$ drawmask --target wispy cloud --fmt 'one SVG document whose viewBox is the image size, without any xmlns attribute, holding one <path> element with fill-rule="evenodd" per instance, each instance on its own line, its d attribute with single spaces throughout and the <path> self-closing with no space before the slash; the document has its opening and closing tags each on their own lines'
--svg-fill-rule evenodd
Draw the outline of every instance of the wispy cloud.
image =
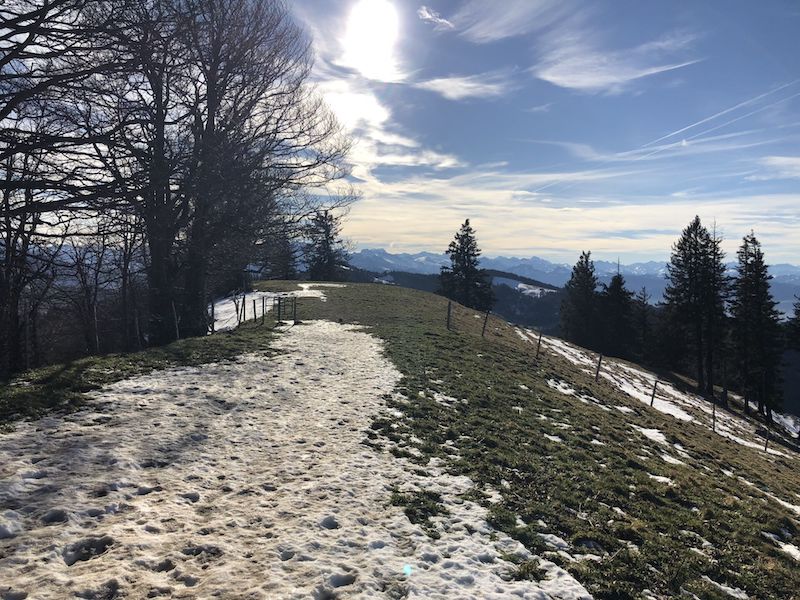
<svg viewBox="0 0 800 600">
<path fill-rule="evenodd" d="M 553 103 L 546 103 L 539 105 L 533 106 L 526 109 L 525 108 L 525 112 L 536 113 L 542 113 L 549 112 L 550 108 L 551 108 Z"/>
<path fill-rule="evenodd" d="M 452 16 L 452 23 L 462 36 L 475 43 L 488 43 L 545 29 L 559 19 L 571 13 L 574 8 L 570 0 L 505 0 L 501 1 L 469 0 Z"/>
<path fill-rule="evenodd" d="M 423 21 L 433 25 L 435 30 L 450 30 L 454 28 L 454 24 L 443 17 L 437 12 L 424 5 L 417 10 L 418 17 Z"/>
<path fill-rule="evenodd" d="M 318 92 L 336 116 L 346 133 L 352 137 L 354 144 L 348 159 L 352 167 L 352 176 L 363 182 L 377 183 L 375 171 L 382 168 L 407 168 L 410 173 L 435 171 L 463 167 L 464 163 L 456 156 L 428 148 L 405 132 L 395 123 L 391 106 L 382 100 L 378 92 L 386 78 L 376 76 L 368 69 L 363 69 L 347 60 L 347 37 L 338 39 L 326 33 L 324 24 L 330 27 L 330 15 L 321 16 L 313 11 L 302 9 L 298 4 L 292 8 L 306 26 L 313 37 L 316 54 L 312 79 Z M 346 19 L 341 17 L 332 25 L 337 31 L 346 26 Z M 392 51 L 390 65 L 395 64 L 398 60 Z"/>
<path fill-rule="evenodd" d="M 433 79 L 417 83 L 415 87 L 437 93 L 449 100 L 460 100 L 476 98 L 494 98 L 502 96 L 513 90 L 514 86 L 508 71 L 495 71 L 481 74 L 466 76 L 453 76 Z"/>
<path fill-rule="evenodd" d="M 686 34 L 674 34 L 630 48 L 611 50 L 605 49 L 589 29 L 574 24 L 557 28 L 543 37 L 540 43 L 540 60 L 532 69 L 533 74 L 538 78 L 557 86 L 589 93 L 602 93 L 617 94 L 629 89 L 631 83 L 640 79 L 696 64 L 700 59 L 677 60 L 677 55 L 685 54 L 691 47 L 694 37 Z"/>
<path fill-rule="evenodd" d="M 766 169 L 766 173 L 754 175 L 747 177 L 748 180 L 757 181 L 779 179 L 800 179 L 800 156 L 767 156 L 758 161 L 760 165 Z"/>
</svg>

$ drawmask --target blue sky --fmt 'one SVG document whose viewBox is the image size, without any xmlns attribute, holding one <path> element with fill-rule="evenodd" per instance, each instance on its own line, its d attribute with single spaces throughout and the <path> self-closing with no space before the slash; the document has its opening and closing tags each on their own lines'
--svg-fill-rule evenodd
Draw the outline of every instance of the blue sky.
<svg viewBox="0 0 800 600">
<path fill-rule="evenodd" d="M 355 142 L 352 154 L 352 181 L 363 197 L 349 213 L 344 232 L 360 247 L 382 247 L 394 251 L 443 250 L 464 217 L 472 220 L 486 255 L 540 256 L 570 263 L 582 249 L 592 250 L 598 259 L 663 260 L 681 229 L 696 214 L 723 233 L 730 254 L 751 227 L 761 239 L 771 263 L 800 261 L 800 1 L 718 1 L 432 0 L 303 0 L 290 4 L 300 23 L 306 27 L 315 47 L 314 83 Z"/>
</svg>

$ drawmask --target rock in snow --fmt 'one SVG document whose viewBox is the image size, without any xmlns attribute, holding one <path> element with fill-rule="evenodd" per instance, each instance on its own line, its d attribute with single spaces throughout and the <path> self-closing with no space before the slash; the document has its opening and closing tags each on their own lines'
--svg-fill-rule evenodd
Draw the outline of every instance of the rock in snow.
<svg viewBox="0 0 800 600">
<path fill-rule="evenodd" d="M 313 322 L 291 328 L 277 340 L 278 356 L 247 355 L 234 362 L 168 370 L 115 383 L 100 392 L 79 413 L 20 424 L 14 432 L 0 437 L 0 505 L 8 509 L 0 517 L 0 592 L 10 598 L 57 599 L 75 597 L 281 599 L 286 598 L 481 598 L 590 599 L 585 589 L 563 569 L 540 558 L 546 577 L 540 582 L 508 580 L 513 566 L 501 557 L 533 558 L 523 546 L 488 526 L 485 508 L 459 497 L 474 486 L 468 478 L 448 474 L 444 465 L 434 461 L 421 474 L 418 466 L 364 444 L 365 431 L 376 416 L 389 413 L 383 397 L 392 393 L 401 375 L 384 356 L 380 341 L 353 327 L 325 322 Z M 424 489 L 440 494 L 448 512 L 432 519 L 440 538 L 431 538 L 388 501 L 392 490 Z"/>
</svg>

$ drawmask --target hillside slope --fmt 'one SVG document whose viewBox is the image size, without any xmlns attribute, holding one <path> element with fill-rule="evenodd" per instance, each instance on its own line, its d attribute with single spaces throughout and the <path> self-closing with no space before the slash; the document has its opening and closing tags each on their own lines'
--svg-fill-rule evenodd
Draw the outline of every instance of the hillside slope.
<svg viewBox="0 0 800 600">
<path fill-rule="evenodd" d="M 491 317 L 483 339 L 481 315 L 456 306 L 451 330 L 445 329 L 446 299 L 394 286 L 348 284 L 311 294 L 307 283 L 297 309 L 302 324 L 276 326 L 270 318 L 195 342 L 197 353 L 220 347 L 225 360 L 234 340 L 246 354 L 234 360 L 162 370 L 121 380 L 92 393 L 80 411 L 17 424 L 12 432 L 0 436 L 0 594 L 1 598 L 122 597 L 329 598 L 546 597 L 559 598 L 793 598 L 800 586 L 800 460 L 792 438 L 775 433 L 765 453 L 762 426 L 735 413 L 716 413 L 675 381 L 659 383 L 653 409 L 649 405 L 654 376 L 630 364 L 609 360 L 595 382 L 595 356 L 554 338 L 543 338 L 543 353 L 536 359 L 537 335 Z M 263 283 L 266 297 L 300 291 L 295 283 Z M 111 382 L 120 357 L 91 364 Z M 275 339 L 268 350 L 251 341 Z"/>
</svg>

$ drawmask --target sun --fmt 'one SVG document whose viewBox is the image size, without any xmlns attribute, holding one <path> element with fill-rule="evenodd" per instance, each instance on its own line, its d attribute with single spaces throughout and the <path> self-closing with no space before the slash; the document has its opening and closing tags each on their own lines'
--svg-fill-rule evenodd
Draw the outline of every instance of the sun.
<svg viewBox="0 0 800 600">
<path fill-rule="evenodd" d="M 388 0 L 360 0 L 352 7 L 347 22 L 345 35 L 342 41 L 344 51 L 342 62 L 370 79 L 388 82 L 403 80 L 403 75 L 399 69 L 395 55 L 395 47 L 400 31 L 398 14 L 394 5 Z"/>
</svg>

